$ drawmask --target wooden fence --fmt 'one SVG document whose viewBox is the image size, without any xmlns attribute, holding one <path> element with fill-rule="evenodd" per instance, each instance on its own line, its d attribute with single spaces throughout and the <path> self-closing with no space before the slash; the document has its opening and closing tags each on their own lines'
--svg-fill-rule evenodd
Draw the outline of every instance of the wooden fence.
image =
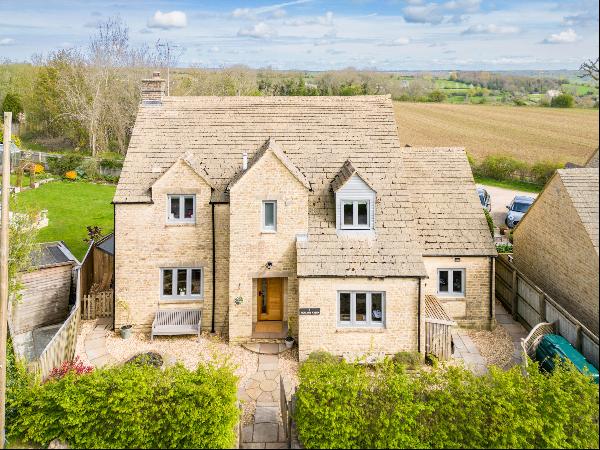
<svg viewBox="0 0 600 450">
<path fill-rule="evenodd" d="M 507 254 L 500 254 L 496 263 L 496 297 L 513 316 L 517 320 L 529 329 L 542 322 L 554 323 L 558 333 L 566 339 L 579 351 L 584 355 L 591 364 L 598 368 L 599 364 L 599 341 L 597 337 L 567 311 L 518 270 L 509 260 Z"/>
<path fill-rule="evenodd" d="M 452 326 L 457 324 L 449 317 L 436 297 L 432 295 L 425 295 L 425 353 L 434 355 L 441 360 L 446 360 L 450 358 L 452 354 L 451 344 L 452 340 L 451 333 Z"/>
<path fill-rule="evenodd" d="M 72 309 L 70 314 L 41 354 L 38 360 L 33 364 L 33 368 L 40 372 L 42 379 L 46 378 L 54 368 L 59 367 L 64 361 L 73 360 L 75 353 L 80 321 L 80 305 L 76 304 Z"/>
<path fill-rule="evenodd" d="M 82 297 L 81 306 L 82 304 L 82 319 L 87 320 L 99 318 L 113 317 L 113 290 L 108 290 L 95 293 L 91 293 Z"/>
</svg>

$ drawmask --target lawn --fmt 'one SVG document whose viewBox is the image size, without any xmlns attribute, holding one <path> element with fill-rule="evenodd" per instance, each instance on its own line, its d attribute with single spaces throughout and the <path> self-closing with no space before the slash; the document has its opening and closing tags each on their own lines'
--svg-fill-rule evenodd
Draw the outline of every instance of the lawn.
<svg viewBox="0 0 600 450">
<path fill-rule="evenodd" d="M 394 105 L 401 145 L 408 144 L 414 146 L 454 146 L 465 147 L 468 153 L 480 160 L 491 154 L 501 154 L 531 163 L 547 160 L 562 163 L 570 162 L 583 164 L 598 146 L 599 132 L 599 113 L 597 109 L 569 109 L 488 105 L 470 105 L 396 102 Z"/>
<path fill-rule="evenodd" d="M 48 209 L 49 226 L 41 229 L 38 236 L 39 242 L 56 241 L 63 240 L 78 259 L 83 257 L 87 248 L 87 243 L 83 241 L 87 236 L 86 229 L 88 225 L 101 227 L 103 234 L 113 231 L 113 206 L 111 202 L 115 192 L 115 186 L 80 182 L 57 181 L 48 183 L 37 189 L 25 191 L 17 195 L 17 209 L 23 208 Z"/>
<path fill-rule="evenodd" d="M 490 178 L 484 177 L 479 177 L 475 177 L 475 182 L 479 184 L 513 190 L 526 192 L 537 193 L 541 192 L 542 187 L 538 185 L 531 183 L 521 181 L 513 180 L 509 180 L 501 181 Z"/>
</svg>

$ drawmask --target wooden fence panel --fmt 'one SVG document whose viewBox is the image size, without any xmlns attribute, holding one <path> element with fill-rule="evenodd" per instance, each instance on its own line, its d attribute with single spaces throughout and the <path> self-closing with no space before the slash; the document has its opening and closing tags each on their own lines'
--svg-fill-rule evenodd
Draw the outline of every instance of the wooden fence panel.
<svg viewBox="0 0 600 450">
<path fill-rule="evenodd" d="M 80 306 L 76 305 L 72 310 L 69 316 L 46 347 L 40 356 L 37 363 L 37 367 L 41 373 L 42 379 L 45 379 L 53 369 L 59 367 L 63 362 L 74 359 L 80 320 Z"/>
<path fill-rule="evenodd" d="M 503 304 L 509 313 L 520 320 L 529 330 L 542 321 L 555 324 L 557 333 L 565 338 L 587 358 L 598 369 L 599 349 L 598 337 L 594 335 L 588 330 L 567 311 L 559 305 L 523 275 L 516 268 L 508 259 L 506 255 L 500 255 L 496 264 L 496 296 Z M 512 282 L 515 278 L 517 287 L 516 304 L 516 315 L 511 301 L 512 295 Z"/>
</svg>

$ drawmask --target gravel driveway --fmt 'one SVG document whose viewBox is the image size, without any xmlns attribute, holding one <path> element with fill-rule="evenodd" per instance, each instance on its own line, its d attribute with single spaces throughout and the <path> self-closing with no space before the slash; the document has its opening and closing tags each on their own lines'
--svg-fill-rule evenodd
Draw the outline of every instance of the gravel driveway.
<svg viewBox="0 0 600 450">
<path fill-rule="evenodd" d="M 485 185 L 477 184 L 477 187 L 482 187 L 487 190 L 491 198 L 491 214 L 495 224 L 499 226 L 504 224 L 507 213 L 506 205 L 509 205 L 513 198 L 517 195 L 525 195 L 537 198 L 538 194 L 529 192 L 520 191 Z"/>
</svg>

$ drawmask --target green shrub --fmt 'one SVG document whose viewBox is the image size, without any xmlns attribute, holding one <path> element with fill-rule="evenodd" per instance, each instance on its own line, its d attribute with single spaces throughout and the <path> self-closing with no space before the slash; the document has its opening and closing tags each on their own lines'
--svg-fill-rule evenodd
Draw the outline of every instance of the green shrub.
<svg viewBox="0 0 600 450">
<path fill-rule="evenodd" d="M 3 101 L 2 106 L 2 111 L 7 112 L 12 112 L 12 121 L 16 122 L 18 118 L 18 114 L 24 111 L 21 98 L 18 94 L 7 93 Z"/>
<path fill-rule="evenodd" d="M 526 377 L 517 366 L 506 372 L 492 367 L 488 375 L 478 376 L 460 367 L 438 367 L 407 375 L 402 366 L 389 360 L 372 368 L 351 364 L 322 356 L 308 359 L 301 367 L 295 414 L 300 440 L 308 448 L 582 448 L 598 446 L 598 386 L 570 366 L 562 366 L 550 375 L 540 372 L 535 364 L 531 364 Z"/>
<path fill-rule="evenodd" d="M 415 369 L 420 365 L 422 361 L 422 355 L 418 352 L 397 352 L 393 357 L 393 362 L 397 364 L 403 365 L 410 369 Z"/>
<path fill-rule="evenodd" d="M 93 180 L 98 179 L 100 175 L 99 172 L 98 162 L 94 159 L 90 158 L 87 158 L 82 160 L 78 167 L 81 171 L 81 175 L 88 178 Z"/>
<path fill-rule="evenodd" d="M 428 101 L 431 102 L 436 102 L 440 103 L 444 101 L 447 97 L 446 98 L 446 94 L 439 90 L 434 90 L 428 94 Z"/>
<path fill-rule="evenodd" d="M 498 252 L 499 253 L 512 253 L 513 251 L 513 245 L 509 243 L 504 243 L 506 244 L 496 244 L 496 249 Z"/>
<path fill-rule="evenodd" d="M 511 157 L 498 155 L 492 155 L 485 158 L 479 166 L 478 169 L 478 175 L 491 178 L 502 181 L 513 178 L 517 176 L 520 178 L 527 168 L 526 164 Z"/>
<path fill-rule="evenodd" d="M 541 185 L 545 185 L 547 182 L 555 172 L 556 170 L 564 167 L 564 165 L 559 163 L 548 161 L 543 161 L 534 164 L 531 168 L 532 177 L 537 184 Z"/>
<path fill-rule="evenodd" d="M 483 208 L 489 230 L 492 237 L 493 239 L 494 235 L 494 230 L 495 228 L 493 220 L 490 213 L 486 210 L 488 209 Z"/>
<path fill-rule="evenodd" d="M 236 377 L 229 366 L 201 365 L 193 372 L 178 365 L 161 370 L 147 365 L 128 364 L 118 367 L 98 370 L 86 375 L 67 374 L 64 378 L 43 383 L 31 383 L 28 389 L 9 388 L 7 405 L 10 412 L 7 428 L 9 437 L 44 445 L 56 438 L 68 442 L 72 448 L 228 448 L 235 442 L 235 426 L 239 418 L 237 403 Z"/>
<path fill-rule="evenodd" d="M 109 169 L 119 169 L 123 167 L 123 161 L 121 160 L 106 158 L 105 158 L 100 161 L 100 165 L 102 168 Z"/>
<path fill-rule="evenodd" d="M 572 108 L 574 105 L 574 98 L 573 96 L 569 94 L 563 93 L 552 98 L 552 99 L 550 103 L 551 107 L 568 108 Z"/>
<path fill-rule="evenodd" d="M 75 170 L 80 167 L 84 160 L 84 158 L 82 155 L 74 153 L 71 153 L 60 156 L 62 157 L 53 157 L 48 159 L 49 172 L 63 177 L 65 173 L 72 170 Z"/>
</svg>

